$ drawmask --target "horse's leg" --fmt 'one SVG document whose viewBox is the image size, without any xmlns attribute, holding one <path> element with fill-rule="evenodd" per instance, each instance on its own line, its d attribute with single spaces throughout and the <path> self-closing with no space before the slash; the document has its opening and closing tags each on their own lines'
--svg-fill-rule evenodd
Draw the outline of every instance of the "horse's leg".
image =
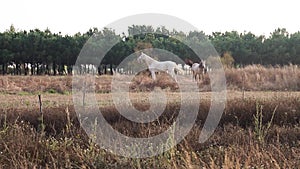
<svg viewBox="0 0 300 169">
<path fill-rule="evenodd" d="M 199 81 L 202 81 L 203 77 L 202 71 L 200 71 L 199 74 Z"/>
<path fill-rule="evenodd" d="M 151 75 L 153 80 L 157 80 L 156 79 L 155 71 L 151 70 Z"/>
<path fill-rule="evenodd" d="M 202 80 L 202 74 L 203 73 L 199 72 L 199 82 L 203 81 Z"/>
<path fill-rule="evenodd" d="M 198 84 L 201 80 L 201 74 L 198 70 L 196 74 L 198 75 L 198 79 L 196 80 Z"/>
<path fill-rule="evenodd" d="M 170 73 L 172 77 L 172 79 L 173 77 L 176 83 L 177 81 L 177 77 L 176 79 L 175 71 L 173 70 L 171 71 L 170 72 Z"/>
<path fill-rule="evenodd" d="M 203 81 L 204 77 L 204 69 L 200 69 L 202 70 L 199 72 L 201 76 L 201 81 Z"/>
<path fill-rule="evenodd" d="M 192 77 L 193 81 L 196 81 L 196 76 L 195 71 L 192 70 Z"/>
</svg>

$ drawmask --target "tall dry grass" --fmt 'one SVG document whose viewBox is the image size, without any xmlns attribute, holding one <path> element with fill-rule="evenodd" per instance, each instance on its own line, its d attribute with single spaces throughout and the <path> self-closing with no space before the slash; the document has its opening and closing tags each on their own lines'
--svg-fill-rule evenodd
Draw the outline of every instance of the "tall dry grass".
<svg viewBox="0 0 300 169">
<path fill-rule="evenodd" d="M 281 67 L 277 66 L 273 67 L 266 67 L 259 65 L 249 65 L 243 68 L 235 68 L 227 68 L 225 69 L 227 84 L 229 88 L 234 89 L 256 90 L 279 90 L 283 91 L 287 90 L 294 91 L 298 91 L 300 88 L 300 68 L 296 65 L 292 65 Z"/>
<path fill-rule="evenodd" d="M 300 100 L 298 95 L 293 95 L 290 91 L 299 90 L 299 68 L 295 65 L 283 67 L 263 67 L 256 64 L 242 68 L 237 69 L 231 68 L 225 69 L 228 89 L 233 90 L 279 90 L 286 91 L 268 98 L 263 92 L 260 96 L 248 97 L 238 94 L 234 97 L 230 97 L 227 101 L 225 109 L 219 124 L 213 135 L 203 144 L 198 143 L 198 138 L 210 107 L 210 100 L 205 98 L 199 103 L 188 102 L 189 107 L 200 106 L 195 125 L 185 139 L 172 149 L 158 156 L 141 159 L 135 159 L 117 156 L 98 147 L 86 134 L 80 125 L 72 105 L 61 104 L 59 99 L 54 98 L 55 102 L 44 102 L 43 121 L 36 104 L 26 100 L 20 101 L 21 106 L 16 103 L 6 105 L 1 103 L 0 112 L 0 168 L 296 168 L 300 166 Z M 106 103 L 100 108 L 104 116 L 113 128 L 124 134 L 134 137 L 144 137 L 153 136 L 166 130 L 175 119 L 180 106 L 174 99 L 167 106 L 161 117 L 156 121 L 146 124 L 133 123 L 121 116 L 114 106 Z M 0 91 L 9 93 L 28 92 L 52 92 L 63 93 L 71 91 L 72 77 L 34 76 L 21 77 L 17 76 L 0 76 Z M 141 74 L 134 78 L 130 87 L 130 91 L 151 91 L 156 87 L 160 87 L 167 91 L 178 91 L 176 84 L 168 75 L 162 74 L 157 76 L 157 81 L 152 81 L 151 77 Z M 111 76 L 96 76 L 95 91 L 107 93 L 111 90 Z M 204 90 L 209 90 L 209 79 L 207 74 L 198 85 Z M 144 111 L 149 105 L 144 99 L 142 103 L 138 102 L 133 103 L 136 108 Z M 246 92 L 245 96 L 252 94 Z M 103 97 L 108 98 L 105 94 Z"/>
<path fill-rule="evenodd" d="M 277 66 L 271 67 L 273 66 L 266 67 L 259 65 L 249 65 L 243 68 L 226 68 L 224 69 L 226 77 L 227 89 L 232 90 L 238 90 L 261 91 L 269 90 L 276 91 L 278 90 L 283 91 L 300 91 L 300 68 L 296 65 L 290 65 L 281 67 Z M 55 92 L 60 93 L 71 92 L 72 88 L 72 76 L 1 76 L 0 81 L 0 92 L 16 93 L 21 92 L 34 92 L 38 91 L 45 92 Z M 157 80 L 153 81 L 149 73 L 140 73 L 131 81 L 130 90 L 133 91 L 151 91 L 156 87 L 160 87 L 163 89 L 173 91 L 178 91 L 178 86 L 172 78 L 168 74 L 164 73 L 157 75 Z M 106 93 L 111 91 L 112 76 L 106 75 L 95 76 L 95 84 L 91 84 L 94 91 L 101 93 Z M 199 83 L 200 91 L 210 91 L 210 81 L 207 73 Z M 128 79 L 128 75 L 118 75 L 124 79 Z M 192 75 L 185 75 L 189 78 L 192 79 Z"/>
<path fill-rule="evenodd" d="M 30 109 L 26 108 L 20 109 L 7 107 L 1 109 L 0 134 L 0 168 L 123 168 L 297 168 L 300 164 L 300 113 L 299 98 L 292 96 L 291 97 L 249 98 L 238 97 L 229 99 L 220 123 L 213 135 L 203 144 L 198 143 L 198 138 L 209 109 L 209 100 L 201 102 L 199 111 L 195 126 L 182 142 L 172 149 L 158 156 L 141 159 L 135 159 L 117 156 L 102 149 L 91 141 L 80 126 L 72 106 L 45 107 L 44 112 L 44 121 L 45 129 L 40 128 L 41 124 L 39 110 L 34 108 Z M 176 117 L 175 113 L 180 107 L 176 101 L 168 104 L 166 109 L 159 120 L 148 124 L 133 123 L 122 117 L 113 106 L 105 106 L 101 108 L 103 115 L 113 128 L 126 135 L 134 137 L 145 137 L 155 135 L 166 130 Z M 262 142 L 257 130 L 255 121 L 257 113 L 257 106 L 262 106 L 261 125 L 266 126 L 271 120 L 275 106 L 277 108 L 272 122 Z M 144 108 L 146 103 L 135 103 L 136 108 Z M 199 106 L 191 102 L 191 106 Z"/>
</svg>

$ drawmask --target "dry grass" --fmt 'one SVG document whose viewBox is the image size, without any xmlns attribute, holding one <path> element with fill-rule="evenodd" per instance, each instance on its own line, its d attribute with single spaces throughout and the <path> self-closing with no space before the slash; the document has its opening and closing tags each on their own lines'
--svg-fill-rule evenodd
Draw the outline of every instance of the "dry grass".
<svg viewBox="0 0 300 169">
<path fill-rule="evenodd" d="M 210 93 L 202 93 L 202 100 L 196 124 L 184 140 L 173 149 L 163 154 L 153 157 L 142 159 L 134 159 L 116 156 L 100 148 L 91 141 L 80 127 L 73 107 L 68 100 L 72 97 L 68 95 L 48 94 L 43 95 L 43 101 L 49 102 L 44 109 L 44 120 L 45 130 L 41 128 L 40 116 L 35 96 L 29 95 L 1 95 L 6 98 L 15 97 L 30 101 L 27 106 L 18 102 L 7 102 L 6 107 L 2 107 L 0 134 L 0 168 L 32 168 L 36 167 L 51 168 L 204 168 L 289 168 L 294 168 L 300 165 L 300 128 L 299 124 L 300 118 L 299 93 L 285 92 L 246 92 L 244 97 L 242 92 L 232 91 L 228 93 L 229 97 L 226 108 L 218 128 L 209 140 L 202 144 L 198 143 L 198 138 L 210 104 Z M 180 97 L 177 93 L 168 93 L 168 97 L 172 98 L 158 122 L 143 124 L 133 123 L 121 117 L 110 101 L 100 106 L 103 114 L 107 121 L 117 130 L 124 134 L 134 137 L 142 137 L 154 135 L 166 130 L 176 116 L 176 112 L 180 107 L 177 101 Z M 269 122 L 274 108 L 277 107 L 273 122 L 266 135 L 263 142 L 259 141 L 255 127 L 256 104 L 263 105 L 263 126 Z M 132 93 L 132 98 L 136 108 L 144 109 L 148 103 L 143 99 L 148 93 Z M 98 94 L 97 99 L 110 98 L 108 94 Z M 189 106 L 198 106 L 191 101 Z M 59 104 L 54 103 L 55 100 L 62 100 Z"/>
<path fill-rule="evenodd" d="M 197 103 L 192 99 L 187 103 L 189 108 L 200 106 L 195 125 L 185 139 L 172 149 L 158 156 L 141 159 L 135 159 L 117 156 L 102 149 L 92 142 L 79 124 L 72 101 L 72 95 L 69 95 L 72 85 L 72 77 L 34 76 L 23 77 L 17 76 L 1 76 L 0 81 L 0 132 L 0 168 L 296 168 L 300 166 L 300 94 L 299 90 L 300 76 L 299 68 L 294 65 L 283 67 L 273 67 L 269 68 L 254 65 L 239 69 L 225 69 L 228 88 L 226 107 L 216 131 L 204 144 L 197 143 L 200 133 L 210 107 L 210 92 L 200 92 L 201 102 Z M 110 92 L 111 76 L 97 76 L 95 85 L 88 84 L 97 92 L 96 97 L 99 102 L 99 106 L 103 115 L 113 128 L 124 134 L 134 137 L 146 137 L 153 136 L 166 130 L 175 119 L 180 108 L 180 94 L 175 82 L 165 74 L 157 76 L 157 81 L 153 82 L 150 77 L 141 75 L 134 77 L 130 86 L 130 99 L 137 110 L 145 110 L 149 108 L 149 93 L 156 87 L 161 87 L 166 93 L 168 103 L 164 112 L 156 121 L 144 124 L 134 123 L 121 116 L 114 106 Z M 207 75 L 199 84 L 202 91 L 209 91 L 209 79 Z M 43 109 L 43 119 L 40 114 L 37 93 L 42 93 Z M 188 109 L 184 114 L 189 115 Z M 98 114 L 89 114 L 94 117 Z M 124 74 L 123 78 L 127 78 Z"/>
<path fill-rule="evenodd" d="M 292 65 L 281 67 L 269 67 L 267 68 L 260 65 L 250 65 L 243 68 L 226 68 L 225 71 L 227 85 L 227 89 L 232 90 L 264 91 L 267 90 L 278 91 L 298 91 L 300 88 L 300 68 L 296 65 Z M 72 76 L 2 76 L 0 79 L 0 91 L 8 93 L 33 92 L 67 93 L 70 93 L 72 89 Z M 172 78 L 168 74 L 162 73 L 157 76 L 157 80 L 153 81 L 148 73 L 141 73 L 133 78 L 130 85 L 130 91 L 150 91 L 157 87 L 172 91 L 178 91 L 178 86 Z M 103 75 L 105 76 L 95 76 L 95 84 L 89 84 L 97 93 L 106 93 L 111 91 L 112 76 Z M 210 89 L 209 77 L 207 73 L 199 83 L 200 91 L 209 91 Z M 127 75 L 119 75 L 124 79 L 128 79 Z M 192 75 L 186 75 L 188 78 L 192 79 Z"/>
<path fill-rule="evenodd" d="M 257 90 L 281 90 L 283 91 L 288 90 L 292 91 L 299 90 L 300 86 L 300 68 L 296 65 L 292 65 L 281 67 L 268 67 L 268 68 L 258 65 L 250 65 L 243 68 L 238 69 L 230 68 L 225 70 L 226 75 L 227 85 L 232 89 L 240 89 L 244 88 L 246 90 L 252 90 L 250 91 Z"/>
</svg>

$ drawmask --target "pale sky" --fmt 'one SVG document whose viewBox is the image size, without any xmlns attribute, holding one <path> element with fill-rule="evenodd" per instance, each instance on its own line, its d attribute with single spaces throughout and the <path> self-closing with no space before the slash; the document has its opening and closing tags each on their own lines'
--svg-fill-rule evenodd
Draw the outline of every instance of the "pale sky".
<svg viewBox="0 0 300 169">
<path fill-rule="evenodd" d="M 43 30 L 48 27 L 51 31 L 56 33 L 60 32 L 72 35 L 78 32 L 86 32 L 89 28 L 96 27 L 100 29 L 117 20 L 127 16 L 146 13 L 160 13 L 174 16 L 184 20 L 208 34 L 218 31 L 222 32 L 235 30 L 239 32 L 250 31 L 257 35 L 268 35 L 277 28 L 286 28 L 289 33 L 300 31 L 300 18 L 299 1 L 287 0 L 230 0 L 199 0 L 191 1 L 187 0 L 183 1 L 151 0 L 146 1 L 136 0 L 121 0 L 119 1 L 113 0 L 53 0 L 6 0 L 1 1 L 0 20 L 0 31 L 3 32 L 12 24 L 19 30 L 28 30 L 37 28 Z"/>
</svg>

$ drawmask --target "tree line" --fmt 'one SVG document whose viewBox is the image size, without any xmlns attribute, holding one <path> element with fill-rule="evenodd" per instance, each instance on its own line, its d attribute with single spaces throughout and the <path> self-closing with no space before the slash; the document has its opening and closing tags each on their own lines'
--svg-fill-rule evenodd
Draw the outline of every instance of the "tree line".
<svg viewBox="0 0 300 169">
<path fill-rule="evenodd" d="M 231 55 L 235 66 L 243 66 L 249 64 L 276 65 L 295 64 L 300 64 L 300 32 L 289 34 L 285 28 L 279 28 L 273 31 L 268 37 L 261 35 L 258 36 L 250 32 L 240 33 L 236 31 L 226 32 L 214 32 L 210 35 L 206 35 L 203 31 L 193 31 L 186 33 L 174 30 L 168 30 L 163 26 L 155 29 L 151 26 L 141 25 L 133 25 L 128 28 L 128 33 L 116 34 L 114 30 L 107 28 L 100 30 L 93 28 L 84 33 L 77 33 L 73 35 L 63 35 L 60 33 L 53 33 L 48 29 L 43 31 L 36 29 L 28 31 L 24 30 L 16 30 L 13 25 L 7 30 L 0 33 L 0 74 L 30 75 L 44 75 L 42 74 L 54 75 L 72 73 L 72 68 L 82 48 L 89 38 L 95 35 L 101 38 L 112 40 L 118 42 L 106 54 L 100 65 L 96 65 L 98 74 L 112 73 L 113 68 L 121 62 L 126 57 L 136 51 L 148 48 L 155 48 L 167 50 L 177 55 L 183 60 L 187 58 L 196 61 L 200 53 L 205 60 L 214 52 L 214 48 L 221 57 Z M 100 46 L 106 45 L 106 41 L 95 41 L 91 50 L 95 49 Z M 197 46 L 198 51 L 192 50 L 190 46 Z M 85 64 L 93 64 L 92 62 Z"/>
</svg>

